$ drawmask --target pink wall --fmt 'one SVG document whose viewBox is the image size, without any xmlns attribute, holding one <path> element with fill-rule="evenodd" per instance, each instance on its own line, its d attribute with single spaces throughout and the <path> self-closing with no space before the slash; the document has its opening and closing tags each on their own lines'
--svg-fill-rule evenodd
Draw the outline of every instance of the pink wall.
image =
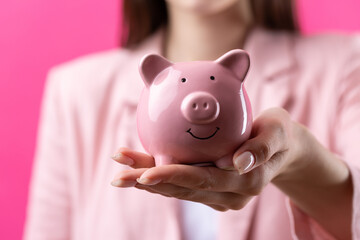
<svg viewBox="0 0 360 240">
<path fill-rule="evenodd" d="M 21 239 L 27 199 L 29 181 L 36 136 L 37 124 L 43 87 L 47 71 L 50 67 L 75 57 L 91 52 L 112 48 L 117 45 L 119 1 L 115 0 L 106 1 L 96 0 L 31 0 L 13 1 L 0 1 L 0 115 L 0 239 Z"/>
<path fill-rule="evenodd" d="M 299 17 L 302 30 L 307 34 L 311 33 L 327 31 L 336 31 L 351 32 L 360 30 L 360 0 L 341 0 L 343 1 L 335 0 L 297 0 L 297 5 L 299 12 Z"/>
<path fill-rule="evenodd" d="M 52 66 L 77 56 L 92 52 L 111 48 L 117 45 L 120 0 L 103 1 L 97 0 L 79 0 L 75 1 L 67 0 L 56 1 L 36 0 L 23 0 L 21 1 L 1 1 L 0 6 L 0 112 L 0 207 L 0 239 L 20 239 L 22 233 L 31 167 L 34 150 L 39 109 L 46 72 Z M 356 0 L 298 0 L 299 14 L 304 32 L 311 33 L 326 30 L 337 30 L 342 29 L 347 31 L 360 30 L 360 2 Z"/>
</svg>

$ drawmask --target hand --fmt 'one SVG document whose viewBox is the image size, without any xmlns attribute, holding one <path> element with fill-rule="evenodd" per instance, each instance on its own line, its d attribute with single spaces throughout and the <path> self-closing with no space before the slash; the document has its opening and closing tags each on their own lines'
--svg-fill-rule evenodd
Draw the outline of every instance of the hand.
<svg viewBox="0 0 360 240">
<path fill-rule="evenodd" d="M 253 196 L 260 194 L 262 190 L 270 181 L 290 198 L 293 204 L 315 220 L 337 239 L 351 239 L 353 186 L 350 172 L 346 164 L 334 154 L 321 145 L 306 128 L 291 120 L 287 112 L 277 107 L 264 112 L 254 121 L 251 137 L 233 154 L 233 162 L 215 162 L 226 170 L 233 166 L 237 171 L 228 171 L 213 167 L 200 167 L 185 165 L 167 165 L 155 167 L 153 156 L 121 148 L 114 157 L 117 162 L 131 166 L 135 169 L 119 172 L 112 183 L 116 187 L 133 187 L 170 197 L 203 203 L 217 210 L 240 209 L 244 207 Z M 338 219 L 343 219 L 339 223 Z"/>
<path fill-rule="evenodd" d="M 258 195 L 267 184 L 288 169 L 298 156 L 298 146 L 294 132 L 294 125 L 286 111 L 277 108 L 266 111 L 254 121 L 251 137 L 234 154 L 233 159 L 233 163 L 226 163 L 233 167 L 238 171 L 228 171 L 213 167 L 200 167 L 176 164 L 155 167 L 153 156 L 123 148 L 119 149 L 113 158 L 120 163 L 129 165 L 135 169 L 123 171 L 117 174 L 112 184 L 118 187 L 128 187 L 135 186 L 136 188 L 170 197 L 198 202 L 205 204 L 217 210 L 224 211 L 230 209 L 240 209 L 244 207 L 254 195 Z"/>
</svg>

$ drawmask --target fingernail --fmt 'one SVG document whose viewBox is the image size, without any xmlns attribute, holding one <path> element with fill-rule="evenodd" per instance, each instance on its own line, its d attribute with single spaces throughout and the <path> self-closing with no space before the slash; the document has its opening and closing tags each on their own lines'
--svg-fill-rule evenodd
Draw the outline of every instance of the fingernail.
<svg viewBox="0 0 360 240">
<path fill-rule="evenodd" d="M 155 185 L 161 182 L 161 180 L 159 179 L 155 179 L 143 178 L 141 177 L 137 179 L 137 182 L 144 185 Z"/>
<path fill-rule="evenodd" d="M 111 182 L 111 186 L 112 185 L 116 187 L 132 187 L 136 185 L 138 183 L 135 181 L 131 181 L 119 179 L 115 179 Z"/>
<path fill-rule="evenodd" d="M 241 154 L 237 157 L 235 158 L 234 163 L 234 164 L 238 171 L 240 175 L 241 175 L 250 171 L 254 165 L 255 163 L 255 159 L 252 153 L 247 151 Z"/>
<path fill-rule="evenodd" d="M 117 161 L 122 164 L 128 165 L 130 166 L 134 164 L 134 160 L 127 156 L 121 153 L 117 153 L 110 157 L 114 160 Z"/>
<path fill-rule="evenodd" d="M 233 167 L 235 166 L 219 166 L 217 167 L 223 170 L 230 171 L 237 170 Z"/>
<path fill-rule="evenodd" d="M 233 171 L 236 170 L 233 163 L 232 162 L 231 160 L 231 165 L 228 165 L 230 164 L 226 161 L 218 161 L 216 164 L 217 167 L 223 170 L 229 171 Z"/>
</svg>

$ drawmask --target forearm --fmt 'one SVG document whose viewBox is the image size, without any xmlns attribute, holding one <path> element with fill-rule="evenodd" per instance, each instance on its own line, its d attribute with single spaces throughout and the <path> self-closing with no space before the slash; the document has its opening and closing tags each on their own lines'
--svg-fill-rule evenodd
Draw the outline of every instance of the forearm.
<svg viewBox="0 0 360 240">
<path fill-rule="evenodd" d="M 286 171 L 274 179 L 273 183 L 290 198 L 292 202 L 304 212 L 318 222 L 321 226 L 338 239 L 351 239 L 352 196 L 353 192 L 352 180 L 347 165 L 336 156 L 326 149 L 302 126 L 297 129 L 303 137 L 303 145 L 301 149 L 304 152 L 299 159 L 295 160 L 288 166 Z"/>
</svg>

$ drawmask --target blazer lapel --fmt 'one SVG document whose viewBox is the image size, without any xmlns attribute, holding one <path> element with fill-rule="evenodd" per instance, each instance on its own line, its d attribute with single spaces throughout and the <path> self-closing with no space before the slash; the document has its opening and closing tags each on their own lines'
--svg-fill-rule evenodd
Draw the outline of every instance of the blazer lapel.
<svg viewBox="0 0 360 240">
<path fill-rule="evenodd" d="M 288 33 L 281 32 L 275 33 L 260 29 L 255 29 L 250 35 L 245 45 L 245 49 L 250 53 L 251 66 L 245 85 L 252 103 L 255 116 L 264 110 L 273 107 L 282 107 L 288 110 L 291 109 L 292 101 L 292 84 L 297 72 L 297 63 L 294 54 L 294 38 Z"/>
</svg>

